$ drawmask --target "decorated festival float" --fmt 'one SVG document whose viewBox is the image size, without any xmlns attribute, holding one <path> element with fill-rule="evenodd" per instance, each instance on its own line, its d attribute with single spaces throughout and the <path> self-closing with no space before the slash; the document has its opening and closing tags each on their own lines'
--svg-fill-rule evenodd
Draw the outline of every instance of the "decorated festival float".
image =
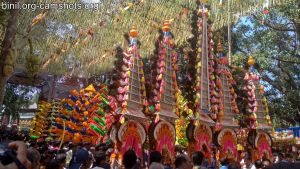
<svg viewBox="0 0 300 169">
<path fill-rule="evenodd" d="M 178 117 L 179 112 L 178 107 L 178 100 L 179 90 L 177 84 L 177 80 L 176 73 L 178 69 L 177 60 L 178 60 L 176 51 L 174 49 L 174 41 L 172 36 L 170 32 L 171 28 L 171 24 L 169 20 L 165 20 L 163 24 L 162 31 L 156 42 L 156 49 L 154 52 L 153 63 L 151 67 L 151 91 L 149 94 L 150 97 L 149 102 L 149 106 L 148 115 L 152 121 L 148 130 L 149 136 L 149 140 L 150 150 L 156 150 L 162 153 L 163 159 L 163 163 L 167 165 L 169 164 L 173 164 L 175 157 L 174 150 L 175 152 L 175 142 L 176 136 L 175 125 L 175 121 Z"/>
<path fill-rule="evenodd" d="M 283 129 L 276 129 L 276 132 L 274 129 L 271 133 L 272 139 L 272 148 L 275 152 L 279 151 L 288 152 L 288 151 L 297 152 L 300 148 L 300 136 L 299 138 L 300 132 L 300 127 L 289 127 L 291 128 Z M 292 150 L 289 149 L 292 148 Z"/>
<path fill-rule="evenodd" d="M 248 59 L 249 70 L 245 74 L 244 81 L 245 79 L 246 84 L 243 88 L 246 94 L 246 98 L 244 98 L 246 105 L 246 114 L 245 118 L 247 118 L 249 122 L 248 128 L 249 128 L 248 138 L 247 139 L 250 146 L 252 158 L 254 160 L 263 158 L 272 159 L 272 137 L 268 134 L 271 130 L 271 120 L 269 114 L 268 106 L 266 98 L 264 95 L 264 86 L 260 82 L 260 78 L 253 67 L 255 63 L 253 56 L 250 56 Z"/>
<path fill-rule="evenodd" d="M 112 116 L 115 108 L 114 104 L 115 102 L 114 98 L 108 95 L 108 89 L 106 85 L 101 85 L 97 91 L 93 85 L 89 85 L 89 86 L 79 91 L 75 90 L 71 90 L 68 98 L 62 99 L 58 111 L 52 114 L 52 118 L 53 118 L 50 130 L 49 131 L 51 134 L 52 139 L 56 140 L 62 142 L 60 143 L 71 141 L 76 144 L 76 143 L 80 143 L 87 142 L 95 144 L 103 141 L 104 138 L 113 122 L 113 118 Z"/>
<path fill-rule="evenodd" d="M 116 118 L 118 122 L 112 126 L 112 130 L 110 132 L 110 137 L 115 144 L 115 150 L 112 156 L 112 165 L 113 167 L 117 157 L 120 166 L 122 163 L 122 155 L 129 149 L 133 149 L 136 153 L 139 158 L 143 159 L 144 148 L 144 144 L 147 138 L 146 127 L 149 126 L 148 118 L 144 115 L 145 107 L 148 103 L 147 102 L 145 84 L 144 69 L 142 60 L 138 50 L 139 46 L 139 43 L 137 39 L 138 33 L 137 29 L 133 26 L 129 33 L 128 48 L 124 52 L 120 47 L 116 49 L 117 60 L 115 63 L 115 68 L 113 74 L 113 79 L 112 92 L 116 97 L 117 101 Z"/>
<path fill-rule="evenodd" d="M 40 101 L 38 104 L 38 110 L 34 118 L 32 119 L 31 124 L 30 133 L 30 137 L 33 139 L 38 139 L 42 137 L 46 136 L 49 134 L 47 130 L 48 127 L 51 126 L 51 119 L 47 118 L 50 117 L 52 113 L 51 104 L 45 101 Z"/>
<path fill-rule="evenodd" d="M 198 22 L 199 34 L 199 40 L 197 52 L 197 61 L 195 67 L 197 73 L 195 87 L 197 92 L 195 98 L 195 117 L 196 121 L 190 123 L 187 129 L 187 137 L 189 141 L 188 149 L 190 154 L 194 151 L 203 151 L 208 159 L 210 159 L 212 152 L 212 144 L 218 145 L 216 150 L 215 148 L 215 153 L 219 152 L 218 158 L 237 158 L 237 138 L 234 129 L 239 127 L 237 123 L 233 120 L 235 114 L 239 112 L 236 101 L 237 95 L 233 88 L 235 82 L 228 67 L 228 58 L 222 55 L 223 50 L 220 37 L 217 48 L 217 55 L 214 54 L 214 44 L 211 26 L 208 22 L 208 10 L 205 6 L 205 3 L 202 3 L 202 9 L 200 9 L 198 14 L 199 18 Z"/>
<path fill-rule="evenodd" d="M 215 136 L 215 141 L 219 147 L 220 152 L 219 159 L 228 158 L 238 160 L 237 143 L 237 136 L 235 130 L 240 127 L 235 119 L 235 115 L 239 113 L 239 109 L 238 108 L 236 98 L 237 100 L 237 95 L 234 89 L 235 81 L 228 66 L 229 62 L 228 57 L 223 54 L 223 49 L 221 41 L 221 36 L 218 37 L 217 52 L 215 62 L 215 72 L 212 76 L 212 84 L 217 87 L 212 91 L 212 97 L 211 101 L 213 105 L 212 106 L 212 110 L 217 116 L 215 130 L 216 131 Z"/>
<path fill-rule="evenodd" d="M 192 118 L 187 128 L 187 137 L 189 141 L 188 145 L 188 149 L 189 155 L 195 151 L 205 151 L 205 156 L 209 158 L 211 155 L 211 149 L 213 141 L 213 131 L 211 127 L 215 125 L 215 122 L 209 117 L 209 113 L 211 105 L 210 100 L 211 102 L 210 85 L 211 87 L 210 75 L 213 70 L 213 66 L 209 63 L 213 56 L 213 50 L 212 33 L 211 26 L 208 22 L 208 11 L 205 7 L 205 4 L 202 4 L 202 9 L 199 9 L 198 15 L 197 28 L 199 32 L 199 36 L 197 44 L 197 54 L 195 67 L 196 71 L 195 84 L 194 88 L 196 89 L 195 98 L 194 113 Z"/>
</svg>

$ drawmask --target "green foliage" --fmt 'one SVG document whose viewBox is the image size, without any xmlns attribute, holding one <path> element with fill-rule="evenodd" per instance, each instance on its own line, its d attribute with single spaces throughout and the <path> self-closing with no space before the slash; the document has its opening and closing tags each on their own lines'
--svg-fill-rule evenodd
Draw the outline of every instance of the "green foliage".
<svg viewBox="0 0 300 169">
<path fill-rule="evenodd" d="M 3 114 L 11 117 L 12 121 L 20 119 L 19 118 L 19 113 L 21 109 L 26 109 L 31 103 L 32 105 L 32 100 L 34 100 L 32 97 L 33 88 L 29 86 L 23 86 L 12 84 L 7 84 L 6 91 L 6 93 L 4 97 L 4 109 Z"/>
<path fill-rule="evenodd" d="M 300 51 L 299 47 L 300 27 L 300 18 L 299 13 L 300 7 L 300 3 L 295 1 L 288 1 L 289 3 L 284 5 L 280 5 L 269 8 L 270 13 L 264 16 L 261 11 L 242 19 L 235 25 L 233 35 L 234 42 L 233 47 L 233 65 L 237 65 L 241 66 L 245 64 L 249 55 L 252 54 L 256 60 L 255 68 L 259 72 L 262 79 L 262 83 L 265 85 L 266 95 L 269 105 L 270 114 L 275 127 L 283 127 L 299 125 L 300 119 L 300 107 L 299 103 L 300 97 Z M 241 79 L 244 73 L 238 74 Z"/>
</svg>

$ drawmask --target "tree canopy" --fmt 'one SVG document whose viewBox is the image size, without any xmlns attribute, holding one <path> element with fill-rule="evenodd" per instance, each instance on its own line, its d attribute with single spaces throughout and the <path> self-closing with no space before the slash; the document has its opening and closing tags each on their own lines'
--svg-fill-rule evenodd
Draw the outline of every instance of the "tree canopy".
<svg viewBox="0 0 300 169">
<path fill-rule="evenodd" d="M 300 109 L 299 105 L 300 95 L 300 50 L 299 46 L 300 28 L 300 2 L 289 2 L 288 4 L 275 6 L 270 8 L 258 11 L 247 17 L 242 18 L 233 28 L 233 46 L 234 54 L 232 58 L 233 62 L 232 65 L 244 65 L 249 55 L 253 55 L 256 59 L 256 63 L 255 67 L 261 77 L 261 81 L 265 86 L 267 99 L 270 103 L 269 104 L 270 113 L 273 119 L 273 123 L 275 126 L 280 126 L 284 127 L 294 125 L 299 125 L 300 119 Z"/>
</svg>

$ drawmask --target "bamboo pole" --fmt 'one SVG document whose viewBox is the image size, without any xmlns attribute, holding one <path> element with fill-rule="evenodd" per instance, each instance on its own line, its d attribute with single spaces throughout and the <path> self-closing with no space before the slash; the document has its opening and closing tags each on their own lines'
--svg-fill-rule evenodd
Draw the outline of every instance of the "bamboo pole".
<svg viewBox="0 0 300 169">
<path fill-rule="evenodd" d="M 228 55 L 229 65 L 231 65 L 231 51 L 232 53 L 231 44 L 232 44 L 231 41 L 231 15 L 230 6 L 231 0 L 228 0 L 228 11 L 227 9 L 228 15 L 228 27 L 227 25 L 228 31 Z"/>
</svg>

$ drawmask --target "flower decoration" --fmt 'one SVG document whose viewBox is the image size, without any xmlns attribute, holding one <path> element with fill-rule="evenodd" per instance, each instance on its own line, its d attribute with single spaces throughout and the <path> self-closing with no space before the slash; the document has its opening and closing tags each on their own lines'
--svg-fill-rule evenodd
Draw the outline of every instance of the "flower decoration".
<svg viewBox="0 0 300 169">
<path fill-rule="evenodd" d="M 115 115 L 114 113 L 116 106 L 116 102 L 113 97 L 108 95 L 108 89 L 106 85 L 102 85 L 97 92 L 93 85 L 89 85 L 89 86 L 79 91 L 73 90 L 70 91 L 70 96 L 66 98 L 61 101 L 61 105 L 58 110 L 58 113 L 54 114 L 53 118 L 52 127 L 50 131 L 58 140 L 67 141 L 73 141 L 74 143 L 83 142 L 88 142 L 95 143 L 103 138 L 112 125 L 113 118 L 111 116 Z"/>
<path fill-rule="evenodd" d="M 160 104 L 165 91 L 165 77 L 167 74 L 166 70 L 167 68 L 167 63 L 171 63 L 172 67 L 171 68 L 172 70 L 170 76 L 172 77 L 173 85 L 174 93 L 176 106 L 175 111 L 176 114 L 179 114 L 178 107 L 178 103 L 176 99 L 178 96 L 178 92 L 179 90 L 177 85 L 176 72 L 178 69 L 177 61 L 178 59 L 177 53 L 173 50 L 175 45 L 173 40 L 171 37 L 170 32 L 171 28 L 171 24 L 169 20 L 165 20 L 163 24 L 162 31 L 163 29 L 163 35 L 162 40 L 158 42 L 159 47 L 158 52 L 159 58 L 158 56 L 158 61 L 154 61 L 154 63 L 158 63 L 154 66 L 155 68 L 153 73 L 151 74 L 156 75 L 154 80 L 153 78 L 154 85 L 152 86 L 153 90 L 153 102 L 156 116 L 154 122 L 157 123 L 160 119 L 160 110 L 161 112 Z"/>
<path fill-rule="evenodd" d="M 40 101 L 38 105 L 38 110 L 34 118 L 32 119 L 30 131 L 30 137 L 33 139 L 37 139 L 44 135 L 44 134 L 47 135 L 47 128 L 50 127 L 51 123 L 50 118 L 48 118 L 51 112 L 51 104 L 47 102 L 43 101 Z"/>
</svg>

